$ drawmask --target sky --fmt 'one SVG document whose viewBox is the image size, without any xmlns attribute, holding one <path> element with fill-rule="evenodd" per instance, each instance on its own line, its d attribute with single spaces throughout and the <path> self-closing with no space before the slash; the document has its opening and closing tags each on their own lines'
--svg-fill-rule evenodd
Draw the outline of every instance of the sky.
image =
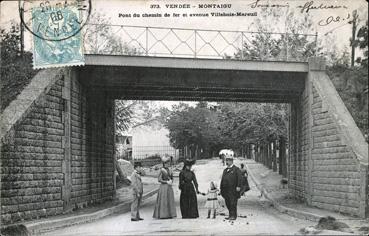
<svg viewBox="0 0 369 236">
<path fill-rule="evenodd" d="M 321 40 L 327 39 L 329 43 L 332 39 L 334 39 L 340 51 L 349 47 L 349 39 L 351 36 L 352 25 L 347 23 L 351 18 L 347 16 L 354 10 L 358 10 L 359 25 L 362 25 L 368 19 L 368 3 L 364 0 L 318 0 L 314 1 L 296 0 L 235 0 L 231 1 L 224 0 L 202 1 L 195 0 L 183 1 L 170 1 L 166 0 L 152 1 L 137 0 L 133 1 L 124 1 L 112 0 L 108 1 L 96 0 L 92 0 L 92 11 L 97 12 L 110 18 L 109 21 L 113 24 L 132 26 L 159 27 L 174 27 L 191 29 L 196 28 L 200 29 L 223 30 L 250 31 L 255 30 L 255 20 L 260 17 L 260 12 L 261 6 L 269 4 L 268 10 L 272 4 L 278 4 L 282 6 L 288 5 L 288 7 L 279 7 L 276 12 L 278 17 L 266 17 L 267 24 L 279 32 L 284 32 L 287 13 L 294 12 L 295 19 L 302 20 L 308 14 L 313 21 L 312 32 L 307 32 L 313 34 L 318 33 L 318 38 Z M 1 25 L 4 29 L 9 26 L 11 21 L 19 22 L 18 9 L 18 1 L 1 1 Z M 223 12 L 227 13 L 234 12 L 258 12 L 258 17 L 249 16 L 231 17 L 183 17 L 182 14 L 199 13 L 209 13 L 211 12 Z M 312 2 L 314 6 L 330 6 L 332 5 L 340 7 L 336 9 L 323 9 L 311 10 L 307 13 L 297 7 Z M 214 4 L 227 5 L 231 4 L 231 8 L 211 9 L 200 9 L 198 4 Z M 167 13 L 171 15 L 170 17 L 142 17 L 143 13 L 152 14 L 158 13 L 163 15 Z M 168 3 L 173 4 L 185 4 L 191 8 L 169 8 Z M 323 26 L 319 25 L 319 21 L 322 25 L 329 17 L 336 19 L 340 16 L 340 19 Z M 30 35 L 27 31 L 26 36 L 26 47 L 31 48 Z M 119 17 L 119 14 L 124 15 L 131 14 L 131 17 Z M 139 13 L 141 17 L 133 17 L 133 13 Z M 181 17 L 173 17 L 173 13 L 178 13 Z M 158 4 L 160 8 L 155 8 Z M 279 18 L 279 22 L 275 21 Z"/>
</svg>

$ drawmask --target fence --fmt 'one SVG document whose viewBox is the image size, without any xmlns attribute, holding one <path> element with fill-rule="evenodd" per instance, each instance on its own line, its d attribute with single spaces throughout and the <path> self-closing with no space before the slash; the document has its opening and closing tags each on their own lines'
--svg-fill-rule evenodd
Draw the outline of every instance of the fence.
<svg viewBox="0 0 369 236">
<path fill-rule="evenodd" d="M 317 34 L 276 33 L 272 32 L 262 32 L 215 30 L 191 29 L 175 28 L 132 26 L 105 24 L 87 24 L 84 30 L 85 53 L 92 54 L 126 55 L 149 56 L 182 57 L 197 58 L 231 59 L 242 60 L 284 60 L 303 61 L 307 60 L 309 54 L 314 56 L 317 52 Z"/>
<path fill-rule="evenodd" d="M 141 160 L 146 159 L 152 157 L 156 155 L 161 156 L 167 154 L 173 157 L 173 161 L 177 161 L 179 156 L 179 151 L 171 146 L 167 145 L 168 146 L 133 146 L 132 149 L 132 156 L 133 160 Z"/>
</svg>

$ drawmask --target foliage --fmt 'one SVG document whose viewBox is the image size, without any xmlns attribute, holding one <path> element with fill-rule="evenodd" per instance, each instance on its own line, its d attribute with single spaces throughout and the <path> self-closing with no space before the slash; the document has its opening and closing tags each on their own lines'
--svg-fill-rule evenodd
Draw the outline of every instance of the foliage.
<svg viewBox="0 0 369 236">
<path fill-rule="evenodd" d="M 276 9 L 264 9 L 264 13 L 268 12 L 268 14 L 262 14 L 262 17 L 256 20 L 255 24 L 257 33 L 252 34 L 251 37 L 247 37 L 243 45 L 243 48 L 237 51 L 234 56 L 236 59 L 253 60 L 266 60 L 270 59 L 277 60 L 286 60 L 305 61 L 310 57 L 316 54 L 316 53 L 322 49 L 317 47 L 317 43 L 314 36 L 307 34 L 311 34 L 313 25 L 311 19 L 307 14 L 303 19 L 294 16 L 294 12 L 291 12 L 287 15 L 285 25 L 285 33 L 271 33 L 280 30 L 273 27 L 275 24 L 271 24 L 270 21 L 278 21 L 281 17 L 275 13 Z"/>
<path fill-rule="evenodd" d="M 275 32 L 274 26 L 263 16 L 255 22 L 258 33 L 250 40 L 245 42 L 242 49 L 235 54 L 235 58 L 249 60 L 266 60 L 264 59 L 305 61 L 310 57 L 316 54 L 322 55 L 327 58 L 329 67 L 328 72 L 340 95 L 357 124 L 364 134 L 368 135 L 368 42 L 368 22 L 358 30 L 357 39 L 354 44 L 364 51 L 364 58 L 358 58 L 357 61 L 361 65 L 353 68 L 349 68 L 350 60 L 350 55 L 347 48 L 340 54 L 335 43 L 335 38 L 331 35 L 326 36 L 324 40 L 319 43 L 324 46 L 324 51 L 322 47 L 317 47 L 316 42 L 311 40 L 306 34 L 312 31 L 312 20 L 306 13 L 305 18 L 295 17 L 292 11 L 286 18 L 286 31 L 288 35 L 275 36 L 268 32 Z M 278 111 L 271 108 L 269 113 L 279 116 Z M 272 21 L 277 20 L 272 17 L 275 15 L 270 12 L 266 16 L 273 18 Z M 264 130 L 260 132 L 265 135 L 269 132 Z M 283 118 L 286 123 L 287 118 L 284 114 Z M 268 131 L 272 133 L 279 133 L 272 130 Z M 268 8 L 263 11 L 273 11 Z M 241 135 L 245 131 L 239 130 Z M 260 109 L 256 114 L 260 114 Z M 237 132 L 234 128 L 232 132 Z M 254 122 L 260 122 L 258 119 Z"/>
<path fill-rule="evenodd" d="M 364 135 L 368 135 L 368 90 L 367 92 L 368 84 L 368 72 L 367 67 L 358 66 L 351 68 L 345 65 L 334 65 L 336 66 L 329 67 L 327 71 L 339 94 L 348 109 L 353 117 L 357 125 L 360 129 Z"/>
<path fill-rule="evenodd" d="M 195 108 L 183 103 L 173 107 L 173 111 L 165 120 L 164 126 L 169 130 L 169 138 L 171 143 L 175 148 L 192 147 L 197 146 L 202 152 L 204 156 L 209 156 L 213 152 L 217 153 L 220 149 L 229 148 L 236 150 L 248 143 L 252 143 L 261 139 L 275 138 L 279 136 L 286 137 L 287 131 L 287 109 L 286 104 L 268 104 L 246 103 L 232 103 L 226 102 L 211 106 L 205 102 L 199 102 Z"/>
<path fill-rule="evenodd" d="M 121 133 L 127 131 L 132 128 L 148 125 L 154 126 L 158 121 L 160 116 L 158 110 L 158 108 L 154 106 L 152 102 L 148 101 L 130 100 L 116 100 L 115 104 L 116 124 L 116 132 Z"/>
<path fill-rule="evenodd" d="M 122 28 L 118 27 L 118 28 L 110 25 L 110 19 L 104 15 L 98 12 L 96 12 L 91 15 L 89 23 L 84 27 L 83 36 L 84 42 L 84 46 L 86 51 L 91 54 L 106 54 L 113 55 L 111 54 L 122 55 L 139 55 L 143 54 L 143 51 L 135 47 L 130 46 L 126 42 L 122 42 L 122 39 L 115 33 Z"/>
<path fill-rule="evenodd" d="M 36 73 L 38 72 L 32 69 L 32 54 L 29 52 L 24 52 L 22 56 L 21 52 L 20 43 L 20 30 L 18 25 L 12 24 L 9 30 L 1 29 L 0 31 L 1 43 L 0 41 L 1 55 L 1 109 L 2 111 L 8 106 L 11 101 L 15 99 L 18 94 L 22 91 L 25 86 L 27 86 L 33 77 Z"/>
<path fill-rule="evenodd" d="M 354 44 L 354 46 L 358 46 L 363 51 L 364 58 L 359 57 L 356 61 L 360 65 L 352 67 L 349 67 L 350 56 L 344 52 L 342 56 L 334 58 L 338 59 L 329 67 L 327 71 L 338 92 L 354 119 L 357 125 L 364 135 L 368 136 L 368 60 L 368 20 L 365 24 L 359 29 L 357 35 L 357 39 Z"/>
<path fill-rule="evenodd" d="M 368 66 L 368 20 L 367 20 L 365 25 L 361 27 L 358 31 L 357 36 L 355 43 L 356 46 L 359 46 L 360 49 L 364 50 L 363 55 L 364 53 L 364 57 L 363 60 L 360 56 L 356 61 L 362 66 L 367 68 Z"/>
<path fill-rule="evenodd" d="M 288 124 L 288 113 L 286 104 L 256 103 L 221 103 L 220 105 L 222 129 L 222 136 L 227 137 L 230 143 L 234 143 L 237 140 L 235 144 L 238 146 L 244 145 L 247 143 L 252 143 L 258 140 L 265 140 L 271 138 L 276 138 L 280 136 L 286 137 Z"/>
<path fill-rule="evenodd" d="M 214 144 L 214 137 L 216 137 L 216 130 L 212 127 L 212 123 L 210 119 L 211 115 L 211 112 L 206 102 L 199 102 L 196 107 L 192 107 L 187 104 L 183 103 L 173 106 L 173 110 L 170 115 L 164 118 L 164 125 L 169 131 L 169 138 L 172 146 L 176 148 L 182 148 L 186 146 L 193 148 L 197 147 L 205 152 L 209 152 L 209 150 Z"/>
</svg>

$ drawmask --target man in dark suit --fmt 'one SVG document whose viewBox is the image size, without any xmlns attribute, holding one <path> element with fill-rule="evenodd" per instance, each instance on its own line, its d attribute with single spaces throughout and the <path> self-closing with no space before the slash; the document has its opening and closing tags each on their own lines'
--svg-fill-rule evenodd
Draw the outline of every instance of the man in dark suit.
<svg viewBox="0 0 369 236">
<path fill-rule="evenodd" d="M 226 200 L 225 201 L 226 205 L 229 211 L 229 215 L 226 219 L 232 220 L 236 220 L 237 216 L 237 203 L 239 196 L 240 198 L 240 193 L 242 181 L 242 177 L 240 169 L 234 165 L 233 164 L 233 156 L 231 156 L 227 155 L 225 159 L 226 159 L 226 163 L 227 167 L 223 172 L 220 189 L 222 197 Z"/>
</svg>

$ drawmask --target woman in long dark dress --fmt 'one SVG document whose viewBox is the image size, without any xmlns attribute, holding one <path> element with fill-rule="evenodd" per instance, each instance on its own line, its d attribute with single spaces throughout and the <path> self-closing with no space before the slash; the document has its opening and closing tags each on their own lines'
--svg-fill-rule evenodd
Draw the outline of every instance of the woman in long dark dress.
<svg viewBox="0 0 369 236">
<path fill-rule="evenodd" d="M 241 189 L 240 192 L 240 196 L 243 196 L 245 192 L 249 191 L 250 189 L 248 181 L 248 174 L 243 163 L 241 163 L 241 168 L 240 168 L 242 179 Z"/>
<path fill-rule="evenodd" d="M 199 217 L 196 193 L 199 193 L 198 188 L 198 184 L 196 178 L 196 177 L 193 171 L 191 171 L 191 167 L 193 163 L 192 161 L 186 160 L 184 164 L 183 170 L 180 172 L 179 177 L 179 189 L 181 190 L 180 199 L 180 208 L 182 216 L 182 218 L 197 218 Z"/>
</svg>

